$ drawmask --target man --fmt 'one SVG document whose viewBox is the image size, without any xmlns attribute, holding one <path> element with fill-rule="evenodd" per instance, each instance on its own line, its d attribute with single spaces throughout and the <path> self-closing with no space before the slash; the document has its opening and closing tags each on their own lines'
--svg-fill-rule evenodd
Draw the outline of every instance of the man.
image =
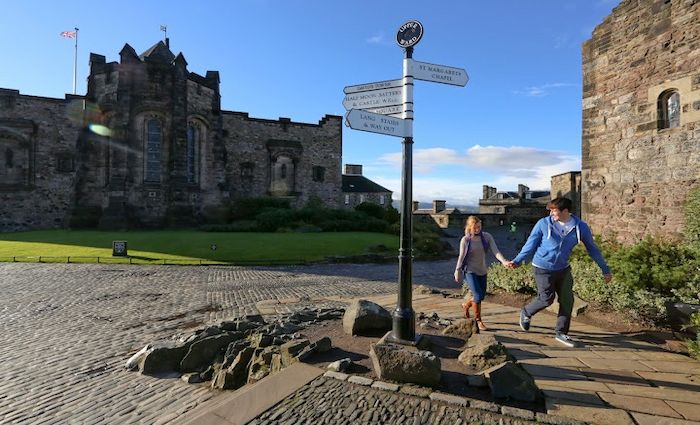
<svg viewBox="0 0 700 425">
<path fill-rule="evenodd" d="M 512 261 L 506 263 L 506 267 L 513 269 L 521 265 L 525 260 L 532 258 L 533 269 L 538 293 L 537 297 L 520 311 L 520 327 L 525 331 L 529 330 L 531 318 L 538 312 L 552 304 L 556 294 L 560 304 L 555 331 L 555 340 L 568 347 L 575 347 L 574 341 L 568 336 L 574 299 L 573 290 L 573 280 L 569 263 L 569 258 L 574 247 L 579 243 L 583 243 L 589 255 L 602 270 L 606 284 L 611 281 L 612 275 L 600 251 L 594 241 L 589 226 L 582 220 L 570 213 L 572 205 L 571 200 L 562 197 L 553 199 L 547 204 L 550 214 L 537 222 L 520 252 Z"/>
</svg>

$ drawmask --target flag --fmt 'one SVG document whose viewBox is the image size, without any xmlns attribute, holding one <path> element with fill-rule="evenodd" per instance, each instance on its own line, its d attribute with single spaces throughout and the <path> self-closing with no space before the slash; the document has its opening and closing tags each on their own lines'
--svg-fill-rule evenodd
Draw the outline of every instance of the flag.
<svg viewBox="0 0 700 425">
<path fill-rule="evenodd" d="M 160 30 L 164 32 L 168 31 L 167 30 L 167 26 L 161 25 L 160 26 Z"/>
<path fill-rule="evenodd" d="M 77 33 L 75 32 L 77 31 L 64 31 L 60 33 L 60 36 L 67 38 L 75 38 Z"/>
</svg>

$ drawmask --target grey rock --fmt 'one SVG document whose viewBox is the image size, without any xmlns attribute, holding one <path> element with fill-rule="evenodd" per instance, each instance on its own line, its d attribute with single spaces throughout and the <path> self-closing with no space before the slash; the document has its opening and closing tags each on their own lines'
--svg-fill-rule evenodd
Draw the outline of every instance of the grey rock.
<svg viewBox="0 0 700 425">
<path fill-rule="evenodd" d="M 191 372 L 198 372 L 203 370 L 216 359 L 217 355 L 222 354 L 224 350 L 228 347 L 230 343 L 241 338 L 242 334 L 238 332 L 226 332 L 207 337 L 192 343 L 187 353 L 183 358 L 180 364 L 180 371 L 184 373 Z"/>
<path fill-rule="evenodd" d="M 246 383 L 251 359 L 254 353 L 255 349 L 251 347 L 246 347 L 238 354 L 230 367 L 220 370 L 215 376 L 212 382 L 212 388 L 223 389 L 238 389 Z"/>
<path fill-rule="evenodd" d="M 173 372 L 179 372 L 180 363 L 189 349 L 189 345 L 181 345 L 173 341 L 159 341 L 151 344 L 151 348 L 145 355 L 140 358 L 139 369 L 141 373 L 150 375 Z"/>
<path fill-rule="evenodd" d="M 285 367 L 297 361 L 296 356 L 306 347 L 311 344 L 308 339 L 299 339 L 290 341 L 280 346 L 281 359 L 283 367 Z"/>
<path fill-rule="evenodd" d="M 446 327 L 442 332 L 443 336 L 444 335 L 454 336 L 466 340 L 470 340 L 471 336 L 478 333 L 478 327 L 476 323 L 473 319 L 462 319 Z"/>
<path fill-rule="evenodd" d="M 185 382 L 186 383 L 191 384 L 203 382 L 203 380 L 199 373 L 189 373 L 181 376 L 181 380 Z"/>
<path fill-rule="evenodd" d="M 514 360 L 503 345 L 497 341 L 493 335 L 479 334 L 473 336 L 468 340 L 464 350 L 459 356 L 458 361 L 477 372 L 479 372 L 510 360 Z"/>
<path fill-rule="evenodd" d="M 332 348 L 332 342 L 330 338 L 328 337 L 324 337 L 311 344 L 311 346 L 314 350 L 316 352 L 320 353 L 324 353 L 330 351 Z"/>
<path fill-rule="evenodd" d="M 370 357 L 372 360 L 374 369 L 378 379 L 382 380 L 386 379 L 402 383 L 414 383 L 419 385 L 432 386 L 438 386 L 441 375 L 441 366 L 440 359 L 431 352 L 411 348 L 389 343 L 370 344 Z"/>
<path fill-rule="evenodd" d="M 242 350 L 250 345 L 249 341 L 241 339 L 233 342 L 229 344 L 225 353 L 223 363 L 223 368 L 227 368 L 231 365 L 238 354 Z"/>
<path fill-rule="evenodd" d="M 496 398 L 508 398 L 521 401 L 529 402 L 533 402 L 540 398 L 541 394 L 532 377 L 527 371 L 518 364 L 509 361 L 486 370 L 484 374 L 488 382 L 492 395 Z"/>
<path fill-rule="evenodd" d="M 293 323 L 297 324 L 302 322 L 306 322 L 313 321 L 317 316 L 317 312 L 312 310 L 304 309 L 305 310 L 298 311 L 294 313 L 290 316 L 288 320 Z"/>
<path fill-rule="evenodd" d="M 255 334 L 250 337 L 252 347 L 259 347 L 264 348 L 273 345 L 274 337 L 268 334 Z"/>
<path fill-rule="evenodd" d="M 390 313 L 381 306 L 373 302 L 366 300 L 355 300 L 347 309 L 343 317 L 343 328 L 346 333 L 352 335 L 362 335 L 369 332 L 386 331 L 392 329 L 392 321 Z"/>
<path fill-rule="evenodd" d="M 139 365 L 143 360 L 143 359 L 152 349 L 152 347 L 149 343 L 140 350 L 129 358 L 125 365 L 125 369 L 134 371 L 139 369 Z"/>
<path fill-rule="evenodd" d="M 354 364 L 350 358 L 344 358 L 331 363 L 327 367 L 327 369 L 332 371 L 339 372 L 346 372 L 350 370 Z"/>
</svg>

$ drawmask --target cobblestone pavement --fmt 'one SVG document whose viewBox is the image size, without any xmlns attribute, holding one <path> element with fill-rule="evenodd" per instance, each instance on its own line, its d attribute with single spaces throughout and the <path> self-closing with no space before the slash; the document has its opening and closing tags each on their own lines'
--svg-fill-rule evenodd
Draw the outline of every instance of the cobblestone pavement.
<svg viewBox="0 0 700 425">
<path fill-rule="evenodd" d="M 153 423 L 186 411 L 216 395 L 205 388 L 187 385 L 178 379 L 158 379 L 123 370 L 123 365 L 130 355 L 147 343 L 205 323 L 257 312 L 256 303 L 267 300 L 297 299 L 293 304 L 279 304 L 276 311 L 283 312 L 313 304 L 317 306 L 338 305 L 338 301 L 323 301 L 324 297 L 354 297 L 396 292 L 397 265 L 318 265 L 307 267 L 209 267 L 0 263 L 0 331 L 2 338 L 0 355 L 0 423 L 81 423 Z M 431 277 L 430 267 L 453 267 L 447 262 L 415 263 L 414 282 L 419 282 L 420 276 Z"/>
<path fill-rule="evenodd" d="M 279 404 L 251 421 L 247 425 L 296 424 L 437 424 L 497 424 L 501 425 L 538 423 L 533 420 L 515 418 L 484 410 L 449 404 L 444 402 L 411 396 L 363 386 L 330 378 L 320 377 L 302 388 Z"/>
</svg>

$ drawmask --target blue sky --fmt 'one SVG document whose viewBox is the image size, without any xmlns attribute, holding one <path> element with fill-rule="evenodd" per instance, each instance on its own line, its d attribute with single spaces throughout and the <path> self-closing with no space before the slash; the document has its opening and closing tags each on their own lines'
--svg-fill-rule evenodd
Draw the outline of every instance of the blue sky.
<svg viewBox="0 0 700 425">
<path fill-rule="evenodd" d="M 414 201 L 448 200 L 448 206 L 477 204 L 484 183 L 502 190 L 516 190 L 519 182 L 533 189 L 548 189 L 550 175 L 580 169 L 581 131 L 581 44 L 620 1 L 616 0 L 579 0 L 405 1 L 254 0 L 206 1 L 42 1 L 4 1 L 0 18 L 1 88 L 18 89 L 23 94 L 61 98 L 72 91 L 73 41 L 59 36 L 59 32 L 79 27 L 78 94 L 85 94 L 89 52 L 105 55 L 108 61 L 118 61 L 121 48 L 128 42 L 140 54 L 164 37 L 159 25 L 167 25 L 172 52 L 185 54 L 189 71 L 204 75 L 208 69 L 221 72 L 222 109 L 247 112 L 254 118 L 290 117 L 293 121 L 316 123 L 326 114 L 343 115 L 343 86 L 401 78 L 403 51 L 395 44 L 396 29 L 407 20 L 419 20 L 425 29 L 423 38 L 415 48 L 413 59 L 466 69 L 471 79 L 465 88 L 417 80 L 414 91 Z M 347 129 L 343 129 L 343 163 L 364 164 L 364 175 L 394 191 L 394 199 L 400 198 L 401 160 L 401 139 Z"/>
</svg>

